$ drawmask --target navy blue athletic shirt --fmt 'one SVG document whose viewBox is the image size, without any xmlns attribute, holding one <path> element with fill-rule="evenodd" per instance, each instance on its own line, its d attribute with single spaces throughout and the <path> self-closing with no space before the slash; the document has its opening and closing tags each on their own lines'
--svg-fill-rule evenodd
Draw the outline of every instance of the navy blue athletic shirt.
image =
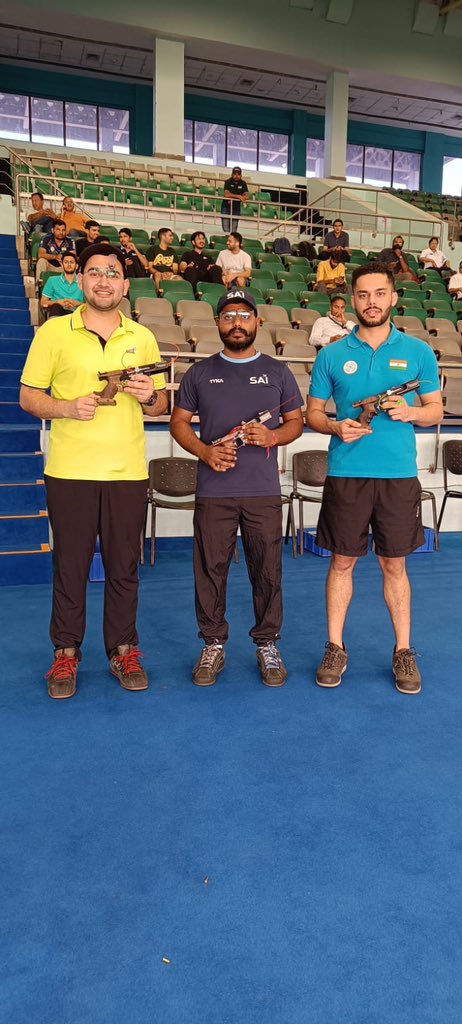
<svg viewBox="0 0 462 1024">
<path fill-rule="evenodd" d="M 303 406 L 301 395 L 294 377 L 286 365 L 265 354 L 260 353 L 248 359 L 232 359 L 219 353 L 194 364 L 182 380 L 175 404 L 187 411 L 200 414 L 200 439 L 207 444 L 225 435 L 243 420 L 248 421 L 260 412 L 274 410 L 272 417 L 265 425 L 270 429 L 278 428 L 281 413 L 291 412 Z M 196 493 L 198 497 L 229 497 L 272 496 L 280 494 L 280 485 L 276 446 L 270 449 L 268 458 L 266 449 L 254 446 L 243 446 L 238 451 L 236 467 L 223 473 L 216 472 L 200 460 Z"/>
</svg>

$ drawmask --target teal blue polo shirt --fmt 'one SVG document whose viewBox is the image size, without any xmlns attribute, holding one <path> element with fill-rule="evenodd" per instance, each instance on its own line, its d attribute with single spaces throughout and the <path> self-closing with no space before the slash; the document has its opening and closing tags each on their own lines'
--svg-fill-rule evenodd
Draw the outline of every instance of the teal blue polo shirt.
<svg viewBox="0 0 462 1024">
<path fill-rule="evenodd" d="M 70 284 L 64 274 L 49 277 L 44 286 L 42 294 L 52 300 L 59 300 L 68 299 L 83 302 L 84 300 L 83 294 L 77 282 L 77 278 Z"/>
<path fill-rule="evenodd" d="M 338 421 L 348 418 L 357 419 L 360 411 L 352 407 L 354 402 L 385 391 L 391 387 L 417 378 L 422 382 L 418 393 L 424 395 L 440 389 L 436 358 L 430 346 L 418 339 L 400 332 L 392 326 L 387 340 L 376 350 L 358 337 L 358 326 L 346 337 L 321 349 L 313 368 L 310 391 L 312 397 L 325 401 L 331 398 L 335 401 Z M 328 475 L 338 477 L 371 478 L 408 478 L 417 476 L 416 443 L 413 424 L 391 420 L 387 412 L 382 411 L 371 422 L 373 434 L 347 444 L 335 435 L 331 438 L 328 456 Z M 415 392 L 403 396 L 410 406 L 414 404 Z"/>
</svg>

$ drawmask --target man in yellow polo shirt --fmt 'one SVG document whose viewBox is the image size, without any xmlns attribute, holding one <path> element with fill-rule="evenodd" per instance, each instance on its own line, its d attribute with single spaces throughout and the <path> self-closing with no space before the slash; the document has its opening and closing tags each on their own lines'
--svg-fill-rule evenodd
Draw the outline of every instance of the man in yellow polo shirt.
<svg viewBox="0 0 462 1024">
<path fill-rule="evenodd" d="M 48 677 L 48 693 L 53 698 L 71 697 L 74 693 L 85 628 L 86 584 L 98 534 L 105 571 L 104 640 L 112 671 L 126 690 L 147 689 L 148 679 L 140 663 L 136 626 L 139 544 L 145 517 L 147 482 L 143 414 L 156 417 L 168 409 L 163 376 L 134 375 L 116 398 L 115 406 L 99 406 L 95 393 L 104 390 L 97 372 L 160 362 L 158 344 L 149 330 L 125 318 L 117 308 L 130 287 L 121 251 L 104 243 L 88 247 L 81 258 L 79 280 L 86 303 L 69 316 L 51 320 L 39 328 L 32 343 L 21 378 L 20 407 L 39 418 L 51 420 L 50 447 L 45 473 L 48 509 L 53 533 L 54 586 L 50 633 L 56 656 Z"/>
<path fill-rule="evenodd" d="M 315 290 L 321 293 L 333 294 L 335 292 L 347 292 L 347 286 L 345 266 L 340 261 L 337 255 L 333 254 L 327 260 L 321 261 L 318 266 L 315 286 Z"/>
</svg>

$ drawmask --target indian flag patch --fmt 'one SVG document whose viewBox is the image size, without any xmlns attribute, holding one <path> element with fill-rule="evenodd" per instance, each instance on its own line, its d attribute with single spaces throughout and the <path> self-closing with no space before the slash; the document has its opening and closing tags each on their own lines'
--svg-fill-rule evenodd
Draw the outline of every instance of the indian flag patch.
<svg viewBox="0 0 462 1024">
<path fill-rule="evenodd" d="M 396 369 L 403 370 L 408 368 L 408 361 L 406 360 L 390 359 L 389 363 L 390 369 Z"/>
</svg>

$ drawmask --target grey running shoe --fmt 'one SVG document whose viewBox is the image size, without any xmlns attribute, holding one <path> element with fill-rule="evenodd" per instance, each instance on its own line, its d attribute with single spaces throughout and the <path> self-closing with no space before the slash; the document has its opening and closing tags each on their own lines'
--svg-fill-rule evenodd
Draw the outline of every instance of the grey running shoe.
<svg viewBox="0 0 462 1024">
<path fill-rule="evenodd" d="M 393 670 L 395 677 L 396 687 L 399 692 L 409 694 L 416 694 L 421 691 L 422 683 L 421 676 L 416 664 L 416 652 L 414 648 L 394 650 L 393 659 Z"/>
<path fill-rule="evenodd" d="M 217 676 L 222 670 L 225 664 L 225 653 L 222 645 L 217 640 L 204 646 L 199 659 L 194 668 L 192 674 L 193 682 L 198 686 L 211 686 L 216 682 Z"/>
<path fill-rule="evenodd" d="M 332 688 L 339 686 L 341 682 L 341 678 L 347 667 L 348 659 L 347 653 L 345 647 L 342 648 L 331 642 L 327 642 L 325 646 L 326 650 L 325 654 L 316 674 L 316 682 L 319 686 Z"/>
<path fill-rule="evenodd" d="M 54 699 L 63 699 L 72 697 L 76 691 L 76 682 L 79 663 L 76 649 L 72 647 L 73 648 L 59 649 L 55 651 L 55 659 L 52 667 L 46 676 L 48 683 L 48 695 Z"/>
<path fill-rule="evenodd" d="M 122 688 L 132 691 L 138 691 L 148 689 L 148 678 L 140 663 L 141 652 L 136 646 L 127 644 L 117 646 L 118 653 L 110 658 L 110 664 L 111 672 L 117 677 Z"/>
<path fill-rule="evenodd" d="M 277 646 L 271 641 L 266 644 L 258 647 L 257 652 L 257 659 L 260 669 L 263 683 L 270 687 L 279 687 L 284 685 L 288 674 Z"/>
</svg>

